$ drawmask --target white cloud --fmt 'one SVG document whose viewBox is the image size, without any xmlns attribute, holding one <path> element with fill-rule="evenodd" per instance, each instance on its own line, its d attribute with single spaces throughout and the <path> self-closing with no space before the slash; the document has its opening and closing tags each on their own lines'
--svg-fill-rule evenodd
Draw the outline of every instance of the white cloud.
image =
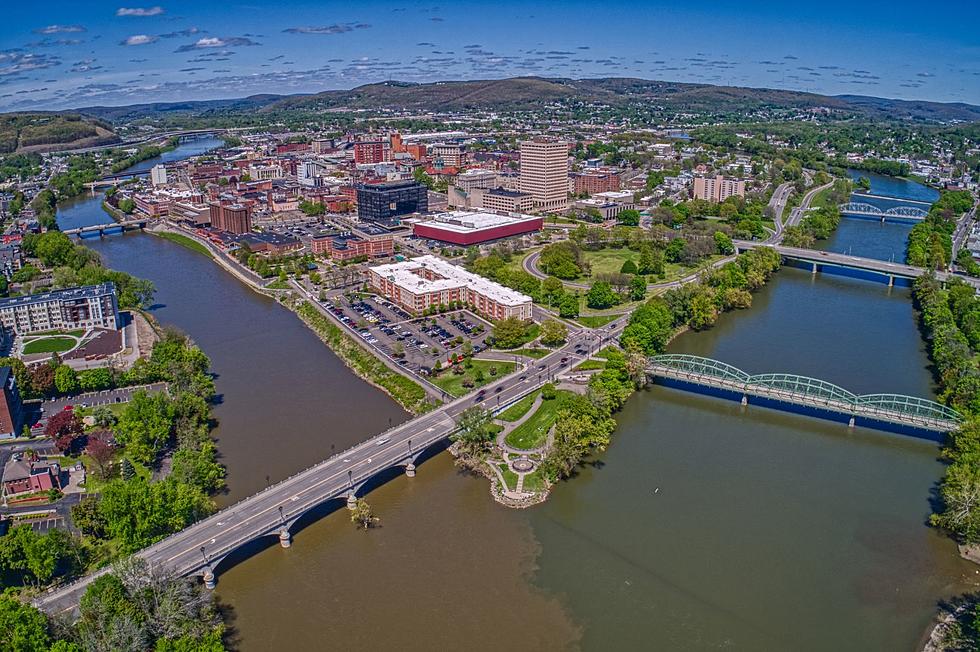
<svg viewBox="0 0 980 652">
<path fill-rule="evenodd" d="M 116 16 L 146 17 L 159 15 L 164 13 L 164 9 L 159 6 L 152 6 L 154 7 L 142 8 L 119 8 L 116 12 Z"/>
<path fill-rule="evenodd" d="M 54 25 L 50 25 L 43 28 L 35 29 L 33 33 L 48 35 L 62 33 L 74 33 L 85 32 L 86 30 L 82 25 L 60 25 L 56 24 Z"/>
<path fill-rule="evenodd" d="M 138 35 L 132 35 L 120 43 L 121 45 L 130 46 L 146 45 L 157 41 L 159 37 L 152 35 L 140 34 Z"/>
</svg>

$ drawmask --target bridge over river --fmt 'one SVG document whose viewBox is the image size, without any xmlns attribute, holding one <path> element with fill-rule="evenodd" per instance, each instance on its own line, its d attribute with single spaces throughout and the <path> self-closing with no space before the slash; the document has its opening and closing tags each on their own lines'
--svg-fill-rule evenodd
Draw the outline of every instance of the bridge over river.
<svg viewBox="0 0 980 652">
<path fill-rule="evenodd" d="M 750 396 L 774 407 L 795 406 L 805 408 L 819 416 L 845 418 L 852 428 L 859 419 L 863 425 L 876 426 L 883 423 L 939 433 L 955 430 L 963 420 L 960 414 L 948 407 L 927 399 L 897 394 L 879 394 L 857 395 L 833 383 L 800 375 L 784 373 L 770 373 L 751 375 L 736 367 L 714 359 L 686 354 L 667 354 L 650 357 L 647 371 L 652 377 L 677 381 L 683 386 L 698 386 L 711 388 L 740 399 L 743 405 L 748 405 Z"/>
<path fill-rule="evenodd" d="M 209 588 L 214 588 L 218 566 L 229 556 L 262 539 L 280 542 L 283 547 L 289 547 L 293 530 L 335 508 L 352 503 L 359 496 L 393 475 L 403 472 L 414 477 L 416 464 L 442 448 L 450 434 L 456 430 L 456 418 L 467 408 L 478 405 L 501 409 L 531 393 L 587 357 L 574 352 L 579 346 L 594 343 L 597 350 L 602 341 L 618 336 L 626 319 L 621 319 L 601 333 L 587 330 L 572 331 L 566 346 L 535 362 L 524 371 L 519 371 L 488 385 L 478 394 L 472 393 L 391 429 L 275 484 L 137 553 L 139 557 L 184 576 L 200 575 Z M 66 586 L 53 588 L 36 599 L 33 604 L 51 614 L 72 612 L 90 582 L 109 570 L 103 569 Z"/>
<path fill-rule="evenodd" d="M 915 206 L 898 206 L 885 209 L 868 203 L 853 201 L 839 205 L 840 212 L 844 214 L 873 217 L 885 221 L 891 220 L 912 221 L 920 221 L 925 219 L 928 213 L 925 209 Z"/>
</svg>

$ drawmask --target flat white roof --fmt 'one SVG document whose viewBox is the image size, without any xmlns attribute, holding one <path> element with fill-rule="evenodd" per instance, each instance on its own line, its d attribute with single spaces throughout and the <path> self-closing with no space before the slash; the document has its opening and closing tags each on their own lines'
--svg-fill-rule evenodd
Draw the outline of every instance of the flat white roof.
<svg viewBox="0 0 980 652">
<path fill-rule="evenodd" d="M 371 271 L 390 280 L 400 287 L 414 294 L 437 292 L 464 287 L 469 288 L 503 305 L 516 306 L 532 302 L 532 298 L 461 268 L 432 255 L 425 255 L 401 262 L 371 267 Z M 443 278 L 432 280 L 427 280 L 415 272 L 423 268 Z"/>
<path fill-rule="evenodd" d="M 542 217 L 516 213 L 508 215 L 481 211 L 451 211 L 436 214 L 428 218 L 413 218 L 404 221 L 406 222 L 438 228 L 442 230 L 460 233 L 466 233 L 541 219 Z"/>
</svg>

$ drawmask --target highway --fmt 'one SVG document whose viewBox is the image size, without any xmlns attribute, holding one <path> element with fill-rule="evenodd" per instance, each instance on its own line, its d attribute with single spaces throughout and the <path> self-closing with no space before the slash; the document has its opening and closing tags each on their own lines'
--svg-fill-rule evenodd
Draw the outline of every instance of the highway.
<svg viewBox="0 0 980 652">
<path fill-rule="evenodd" d="M 978 203 L 975 203 L 971 210 L 964 214 L 959 221 L 954 232 L 953 237 L 952 257 L 954 261 L 958 252 L 962 248 L 970 234 L 974 222 L 976 218 Z"/>
<path fill-rule="evenodd" d="M 349 491 L 389 468 L 413 462 L 420 452 L 448 437 L 455 428 L 455 420 L 462 411 L 477 404 L 496 409 L 521 398 L 587 358 L 588 354 L 576 354 L 575 349 L 580 346 L 594 352 L 620 333 L 629 317 L 625 315 L 600 330 L 583 329 L 572 332 L 566 345 L 529 366 L 484 387 L 483 392 L 473 393 L 388 430 L 237 503 L 151 546 L 137 554 L 152 564 L 172 569 L 183 576 L 201 573 L 207 566 L 214 567 L 227 555 L 244 544 L 263 536 L 278 536 L 280 529 L 292 525 L 306 512 L 332 499 L 345 500 Z M 101 570 L 64 587 L 50 590 L 37 598 L 33 604 L 52 615 L 72 611 L 89 583 L 107 570 Z"/>
</svg>

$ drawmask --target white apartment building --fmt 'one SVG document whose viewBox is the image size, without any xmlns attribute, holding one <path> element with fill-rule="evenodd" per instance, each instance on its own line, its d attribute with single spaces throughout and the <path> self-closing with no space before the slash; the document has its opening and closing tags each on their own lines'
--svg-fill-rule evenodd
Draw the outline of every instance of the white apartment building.
<svg viewBox="0 0 980 652">
<path fill-rule="evenodd" d="M 531 195 L 536 209 L 544 211 L 565 211 L 568 207 L 569 169 L 568 156 L 568 143 L 550 138 L 539 136 L 520 144 L 520 190 Z"/>
<path fill-rule="evenodd" d="M 152 186 L 156 187 L 166 185 L 168 182 L 168 174 L 165 165 L 159 164 L 152 167 L 150 171 L 150 177 Z"/>
</svg>

